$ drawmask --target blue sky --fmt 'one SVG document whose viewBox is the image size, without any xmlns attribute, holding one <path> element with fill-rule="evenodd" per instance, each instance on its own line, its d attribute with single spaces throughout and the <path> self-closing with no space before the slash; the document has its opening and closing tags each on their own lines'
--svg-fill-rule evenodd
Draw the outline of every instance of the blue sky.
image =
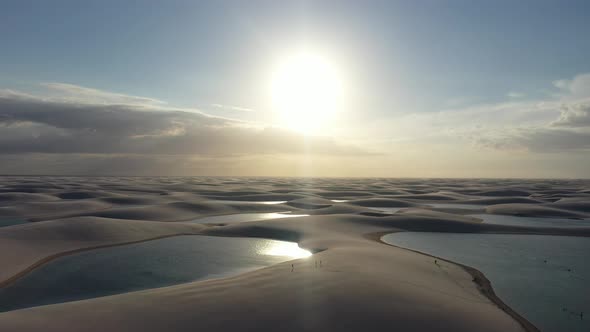
<svg viewBox="0 0 590 332">
<path fill-rule="evenodd" d="M 561 79 L 585 87 L 584 73 L 590 72 L 590 43 L 587 36 L 590 32 L 590 1 L 218 1 L 0 1 L 0 88 L 36 95 L 48 87 L 41 83 L 56 82 L 121 94 L 159 99 L 174 107 L 197 109 L 206 113 L 251 121 L 267 122 L 268 99 L 265 83 L 274 61 L 287 50 L 305 45 L 326 54 L 340 66 L 352 91 L 347 119 L 338 124 L 336 140 L 348 140 L 358 145 L 373 138 L 370 150 L 391 150 L 387 142 L 411 140 L 402 133 L 407 126 L 394 135 L 386 130 L 424 114 L 451 111 L 472 113 L 464 109 L 490 107 L 519 102 L 519 110 L 541 103 L 556 103 L 563 98 L 570 100 L 570 85 L 560 89 L 554 82 Z M 547 126 L 557 121 L 563 110 L 555 108 L 505 121 L 529 128 L 542 122 Z M 256 112 L 238 112 L 216 109 L 212 103 L 252 109 Z M 466 133 L 462 123 L 457 122 L 440 131 Z M 437 123 L 430 127 L 412 128 L 430 133 L 441 126 Z M 433 123 L 432 118 L 421 123 Z"/>
<path fill-rule="evenodd" d="M 590 32 L 590 4 L 586 1 L 391 1 L 314 1 L 304 2 L 256 1 L 3 1 L 0 22 L 1 35 L 0 72 L 2 85 L 7 86 L 57 81 L 138 95 L 145 95 L 184 105 L 206 105 L 212 103 L 242 104 L 246 107 L 258 107 L 256 82 L 265 71 L 276 50 L 305 42 L 320 46 L 345 58 L 354 76 L 372 100 L 379 100 L 374 107 L 383 112 L 389 111 L 390 86 L 395 88 L 394 96 L 409 101 L 403 105 L 431 111 L 447 99 L 468 98 L 478 101 L 495 101 L 514 91 L 537 95 L 554 80 L 590 71 L 590 44 L 585 36 Z"/>
</svg>

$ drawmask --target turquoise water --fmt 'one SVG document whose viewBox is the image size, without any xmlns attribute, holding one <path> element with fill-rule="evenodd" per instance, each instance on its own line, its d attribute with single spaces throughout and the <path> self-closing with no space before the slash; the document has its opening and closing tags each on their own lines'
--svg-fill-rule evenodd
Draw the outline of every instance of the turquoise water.
<svg viewBox="0 0 590 332">
<path fill-rule="evenodd" d="M 590 227 L 590 220 L 586 219 L 578 220 L 579 219 L 556 218 L 521 217 L 519 216 L 484 214 L 469 215 L 475 217 L 482 219 L 484 223 L 521 226 L 544 227 L 559 227 L 563 228 L 580 227 Z"/>
<path fill-rule="evenodd" d="M 384 242 L 434 255 L 473 267 L 483 272 L 491 282 L 497 295 L 507 304 L 530 321 L 542 331 L 549 332 L 574 331 L 590 332 L 590 266 L 588 258 L 590 251 L 590 238 L 555 236 L 490 234 L 470 234 L 403 232 L 386 235 L 382 238 Z"/>
<path fill-rule="evenodd" d="M 0 290 L 0 311 L 5 311 L 34 306 L 78 300 L 171 285 L 193 281 L 234 275 L 297 258 L 301 258 L 311 255 L 307 251 L 300 249 L 296 243 L 290 242 L 249 238 L 228 238 L 204 236 L 178 236 L 168 238 L 121 246 L 98 249 L 61 257 L 33 271 L 16 282 Z"/>
<path fill-rule="evenodd" d="M 14 225 L 25 224 L 29 222 L 26 219 L 17 217 L 0 217 L 0 227 L 10 226 Z"/>
</svg>

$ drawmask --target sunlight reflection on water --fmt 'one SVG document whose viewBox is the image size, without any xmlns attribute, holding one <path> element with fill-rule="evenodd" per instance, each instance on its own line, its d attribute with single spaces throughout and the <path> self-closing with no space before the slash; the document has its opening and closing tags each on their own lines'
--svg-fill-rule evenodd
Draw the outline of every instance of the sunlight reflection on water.
<svg viewBox="0 0 590 332">
<path fill-rule="evenodd" d="M 232 276 L 291 260 L 311 256 L 310 252 L 299 247 L 297 243 L 266 239 L 234 237 L 230 238 L 193 235 L 183 235 L 121 246 L 96 249 L 60 257 L 38 268 L 6 287 L 0 288 L 0 312 L 41 305 L 79 300 L 177 284 L 208 279 Z"/>
<path fill-rule="evenodd" d="M 265 220 L 286 218 L 301 217 L 310 216 L 307 214 L 289 214 L 290 211 L 283 212 L 259 213 L 251 213 L 235 214 L 215 216 L 205 217 L 196 219 L 190 222 L 199 223 L 235 223 L 253 221 Z"/>
<path fill-rule="evenodd" d="M 313 254 L 307 250 L 300 248 L 297 243 L 290 242 L 274 241 L 268 241 L 262 243 L 258 249 L 258 253 L 263 255 L 276 256 L 280 256 L 296 258 L 303 258 L 308 257 Z"/>
</svg>

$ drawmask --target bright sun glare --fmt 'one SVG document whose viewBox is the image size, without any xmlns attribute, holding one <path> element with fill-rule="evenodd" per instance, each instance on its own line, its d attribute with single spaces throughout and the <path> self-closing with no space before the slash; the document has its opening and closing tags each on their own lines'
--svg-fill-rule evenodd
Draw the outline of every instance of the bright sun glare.
<svg viewBox="0 0 590 332">
<path fill-rule="evenodd" d="M 267 241 L 265 247 L 259 252 L 266 255 L 275 256 L 282 256 L 296 258 L 303 258 L 308 257 L 313 254 L 307 250 L 300 248 L 297 243 L 286 242 L 278 241 Z"/>
<path fill-rule="evenodd" d="M 342 82 L 334 65 L 324 57 L 311 53 L 301 53 L 289 57 L 276 68 L 272 78 L 271 89 L 273 108 L 277 113 L 283 125 L 303 133 L 314 133 L 325 127 L 329 121 L 333 120 L 337 112 L 341 108 L 343 89 Z"/>
</svg>

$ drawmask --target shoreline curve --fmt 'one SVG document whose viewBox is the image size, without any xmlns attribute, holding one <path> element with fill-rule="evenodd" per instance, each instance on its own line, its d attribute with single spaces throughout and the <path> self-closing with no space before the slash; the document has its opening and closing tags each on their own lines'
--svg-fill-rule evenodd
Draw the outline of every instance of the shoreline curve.
<svg viewBox="0 0 590 332">
<path fill-rule="evenodd" d="M 495 293 L 489 279 L 480 271 L 472 267 L 427 253 L 387 243 L 381 240 L 383 236 L 388 234 L 399 233 L 399 231 L 388 231 L 386 232 L 378 232 L 365 234 L 365 237 L 369 239 L 386 245 L 424 255 L 452 264 L 456 265 L 462 268 L 473 277 L 473 281 L 476 285 L 478 290 L 491 301 L 500 309 L 509 315 L 515 320 L 528 332 L 542 332 L 523 316 L 522 316 L 500 299 Z"/>
</svg>

